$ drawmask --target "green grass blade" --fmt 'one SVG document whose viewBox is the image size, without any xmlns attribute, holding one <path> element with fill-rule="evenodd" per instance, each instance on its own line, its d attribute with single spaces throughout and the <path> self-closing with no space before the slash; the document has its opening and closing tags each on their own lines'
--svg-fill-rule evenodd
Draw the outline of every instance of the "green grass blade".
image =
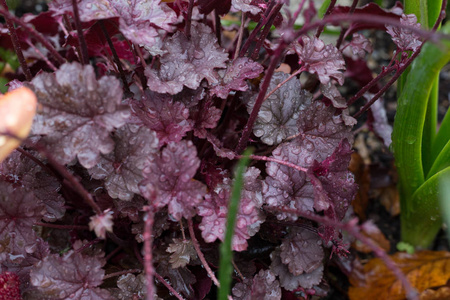
<svg viewBox="0 0 450 300">
<path fill-rule="evenodd" d="M 218 296 L 218 300 L 227 300 L 231 285 L 233 268 L 232 263 L 232 236 L 233 238 L 236 220 L 243 184 L 243 178 L 246 167 L 250 159 L 249 156 L 252 151 L 247 149 L 244 153 L 238 164 L 235 175 L 235 179 L 232 188 L 231 196 L 228 209 L 227 223 L 224 241 L 221 245 L 220 250 L 219 279 L 220 285 Z"/>
<path fill-rule="evenodd" d="M 321 20 L 323 18 L 331 2 L 331 0 L 325 0 L 322 4 L 318 10 L 318 16 Z"/>
</svg>

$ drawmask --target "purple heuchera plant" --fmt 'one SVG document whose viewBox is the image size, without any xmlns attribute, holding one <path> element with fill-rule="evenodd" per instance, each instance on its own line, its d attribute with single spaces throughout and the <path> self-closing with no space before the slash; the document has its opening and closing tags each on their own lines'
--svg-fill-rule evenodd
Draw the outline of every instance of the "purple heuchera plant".
<svg viewBox="0 0 450 300">
<path fill-rule="evenodd" d="M 371 50 L 370 44 L 358 29 L 384 29 L 385 24 L 356 22 L 349 25 L 351 38 L 341 40 L 336 46 L 322 42 L 312 0 L 307 10 L 298 11 L 305 16 L 305 25 L 318 29 L 314 37 L 293 29 L 293 14 L 280 15 L 288 1 L 240 0 L 214 1 L 56 0 L 49 3 L 49 12 L 15 19 L 5 11 L 5 19 L 19 23 L 16 29 L 24 58 L 9 84 L 11 90 L 25 85 L 35 91 L 39 104 L 29 138 L 0 165 L 0 278 L 13 278 L 20 281 L 20 294 L 25 299 L 143 299 L 148 295 L 165 298 L 167 286 L 178 298 L 197 299 L 210 298 L 218 260 L 217 247 L 224 237 L 235 164 L 245 146 L 254 146 L 253 163 L 246 170 L 232 246 L 244 278 L 235 284 L 232 293 L 238 299 L 295 297 L 295 292 L 318 293 L 327 282 L 324 267 L 329 259 L 325 249 L 341 254 L 344 247 L 340 231 L 329 224 L 344 221 L 357 188 L 353 175 L 348 170 L 352 150 L 354 118 L 349 115 L 348 101 L 337 86 L 366 70 L 366 82 L 372 82 L 372 75 L 364 59 Z M 397 21 L 399 26 L 386 27 L 400 51 L 416 51 L 421 43 L 419 36 L 406 27 L 420 28 L 413 15 L 399 16 L 370 4 L 352 12 L 387 16 Z M 223 26 L 220 17 L 230 10 L 258 22 L 255 31 L 237 25 Z M 329 15 L 349 13 L 350 9 L 337 6 L 329 9 Z M 371 114 L 384 123 L 382 107 Z M 0 36 L 5 39 L 9 29 L 1 24 Z M 280 39 L 269 31 L 272 25 L 277 26 Z M 300 75 L 308 77 L 308 85 L 300 85 Z M 324 224 L 308 220 L 308 216 L 320 218 Z M 399 63 L 407 63 L 408 56 L 401 56 Z M 224 31 L 236 31 L 234 39 Z M 283 74 L 286 64 L 293 70 Z M 210 268 L 198 267 L 206 262 Z"/>
</svg>

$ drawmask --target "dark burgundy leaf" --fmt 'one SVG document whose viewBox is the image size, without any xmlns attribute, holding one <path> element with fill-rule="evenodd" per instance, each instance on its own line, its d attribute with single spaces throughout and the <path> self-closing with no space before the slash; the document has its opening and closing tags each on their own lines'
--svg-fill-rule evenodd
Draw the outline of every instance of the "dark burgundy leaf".
<svg viewBox="0 0 450 300">
<path fill-rule="evenodd" d="M 11 183 L 16 187 L 21 187 L 27 191 L 33 192 L 36 198 L 42 201 L 47 211 L 44 215 L 43 219 L 48 222 L 53 222 L 62 217 L 65 213 L 64 200 L 58 192 L 61 187 L 61 185 L 54 176 L 50 175 L 47 171 L 42 170 L 42 168 L 34 162 L 17 151 L 15 151 L 0 164 L 0 176 L 3 180 Z"/>
<path fill-rule="evenodd" d="M 263 270 L 261 269 L 258 274 L 255 275 L 253 279 L 249 278 L 246 278 L 243 283 L 238 283 L 233 287 L 232 291 L 233 295 L 233 299 L 240 300 L 250 300 L 254 299 L 269 300 L 280 300 L 282 295 L 278 280 L 277 280 L 275 275 L 269 270 Z"/>
<path fill-rule="evenodd" d="M 30 282 L 47 296 L 62 299 L 66 298 L 81 299 L 105 300 L 110 299 L 110 295 L 108 291 L 97 287 L 102 283 L 104 275 L 104 271 L 101 267 L 105 264 L 96 257 L 89 257 L 73 251 L 70 251 L 62 256 L 58 254 L 53 254 L 48 256 L 36 264 L 30 274 Z"/>
<path fill-rule="evenodd" d="M 163 51 L 168 52 L 161 57 L 160 62 L 161 65 L 158 70 L 147 67 L 145 73 L 148 79 L 148 85 L 151 90 L 161 93 L 177 94 L 183 89 L 183 85 L 192 89 L 197 89 L 203 79 L 207 80 L 209 84 L 215 84 L 219 82 L 218 75 L 214 69 L 219 68 L 227 68 L 225 63 L 228 59 L 228 55 L 217 43 L 217 39 L 208 26 L 200 23 L 193 23 L 191 29 L 191 35 L 190 39 L 183 33 L 179 31 L 169 38 L 164 42 Z"/>
<path fill-rule="evenodd" d="M 259 76 L 264 70 L 262 66 L 258 63 L 253 61 L 246 57 L 240 57 L 234 60 L 229 64 L 226 70 L 219 70 L 218 72 L 221 79 L 220 84 L 215 86 L 211 89 L 211 93 L 214 94 L 223 99 L 227 98 L 231 90 L 238 91 L 245 91 L 249 88 L 245 80 L 255 78 Z"/>
<path fill-rule="evenodd" d="M 7 257 L 3 258 L 0 255 L 0 261 L 6 259 L 18 264 L 24 259 L 27 254 L 33 253 L 38 245 L 37 241 L 40 240 L 32 228 L 35 223 L 40 221 L 44 215 L 46 211 L 45 207 L 41 201 L 37 199 L 32 192 L 27 192 L 20 188 L 15 188 L 10 184 L 0 181 L 0 244 L 1 252 L 7 254 Z"/>
<path fill-rule="evenodd" d="M 410 29 L 402 27 L 395 27 L 391 25 L 386 25 L 387 33 L 391 35 L 394 42 L 397 46 L 399 51 L 409 51 L 407 50 L 415 51 L 421 46 L 422 42 L 419 35 L 415 33 Z M 401 24 L 406 27 L 406 26 L 418 29 L 421 27 L 419 23 L 417 23 L 417 17 L 413 14 L 406 15 L 402 14 L 400 21 Z"/>
<path fill-rule="evenodd" d="M 259 6 L 254 3 L 258 1 L 250 0 L 231 0 L 232 6 L 237 10 L 239 10 L 243 12 L 248 12 L 252 14 L 257 14 L 261 12 L 262 11 L 262 7 Z"/>
<path fill-rule="evenodd" d="M 165 3 L 158 0 L 149 1 L 131 0 L 99 1 L 87 0 L 80 0 L 78 4 L 79 13 L 81 21 L 86 22 L 93 20 L 106 19 L 119 17 L 120 30 L 126 38 L 133 42 L 143 46 L 154 55 L 162 54 L 165 51 L 161 51 L 162 41 L 157 30 L 161 28 L 169 32 L 173 30 L 173 24 L 177 22 L 177 18 L 175 12 Z M 50 3 L 49 8 L 58 15 L 63 15 L 68 12 L 72 13 L 72 0 L 58 0 Z"/>
<path fill-rule="evenodd" d="M 114 136 L 115 146 L 114 151 L 108 154 L 102 156 L 100 160 L 93 168 L 89 169 L 89 172 L 93 178 L 104 180 L 105 187 L 112 198 L 118 198 L 122 200 L 131 200 L 135 194 L 140 194 L 138 184 L 143 178 L 142 171 L 158 148 L 158 141 L 154 132 L 147 128 L 129 124 L 117 129 Z"/>
<path fill-rule="evenodd" d="M 266 171 L 268 175 L 263 183 L 263 197 L 264 201 L 268 206 L 275 207 L 285 207 L 305 212 L 312 212 L 314 201 L 314 190 L 305 173 L 294 169 L 290 167 L 273 162 L 266 162 Z M 293 163 L 300 166 L 303 165 L 302 157 L 307 150 L 289 143 L 284 143 L 275 149 L 272 153 L 274 158 Z M 276 213 L 278 219 L 282 220 L 287 218 L 293 220 L 299 218 L 294 214 L 282 212 Z"/>
<path fill-rule="evenodd" d="M 322 242 L 319 236 L 314 232 L 305 228 L 293 228 L 283 241 L 280 247 L 280 257 L 283 264 L 287 265 L 290 272 L 294 275 L 299 275 L 303 273 L 309 273 L 320 266 L 324 257 L 322 246 Z"/>
<path fill-rule="evenodd" d="M 403 11 L 401 3 L 397 1 L 395 6 L 389 11 L 382 8 L 377 4 L 373 2 L 370 3 L 361 7 L 357 7 L 352 14 L 357 15 L 361 14 L 365 15 L 380 16 L 391 18 L 397 20 Z M 368 29 L 378 29 L 384 31 L 386 26 L 378 23 L 364 22 L 352 22 L 350 26 L 347 30 L 346 34 L 349 35 L 361 30 Z M 347 14 L 350 10 L 350 6 L 340 6 L 338 5 L 333 8 L 331 15 L 336 14 Z M 332 25 L 340 26 L 341 25 L 337 23 Z"/>
<path fill-rule="evenodd" d="M 0 274 L 0 299 L 5 300 L 20 300 L 22 299 L 19 286 L 20 285 L 19 280 L 19 278 L 17 274 L 9 272 L 5 272 Z"/>
<path fill-rule="evenodd" d="M 298 129 L 297 122 L 300 116 L 302 104 L 310 101 L 311 93 L 301 89 L 300 83 L 297 78 L 292 78 L 278 89 L 263 102 L 257 118 L 253 128 L 255 136 L 260 137 L 262 142 L 269 145 L 279 144 L 285 139 L 298 133 Z M 288 78 L 288 74 L 281 72 L 276 72 L 271 79 L 268 91 L 271 91 Z M 248 112 L 251 113 L 256 99 L 256 95 L 247 103 Z"/>
<path fill-rule="evenodd" d="M 40 141 L 52 149 L 52 154 L 62 163 L 66 164 L 77 158 L 83 167 L 90 168 L 99 162 L 100 154 L 110 153 L 114 148 L 114 143 L 109 134 L 115 128 L 121 127 L 129 116 L 129 110 L 121 105 L 122 95 L 122 89 L 119 82 L 116 78 L 108 76 L 103 77 L 99 80 L 96 79 L 94 69 L 89 65 L 84 66 L 78 63 L 63 64 L 55 73 L 41 73 L 32 80 L 33 88 L 42 107 L 35 116 L 31 136 L 42 136 Z"/>
<path fill-rule="evenodd" d="M 299 57 L 299 64 L 311 73 L 316 73 L 319 79 L 322 84 L 328 84 L 331 78 L 335 79 L 341 86 L 344 82 L 344 76 L 341 70 L 345 70 L 345 63 L 341 52 L 332 44 L 325 45 L 323 41 L 315 37 L 311 39 L 307 36 L 302 36 L 301 40 L 303 44 L 297 43 L 294 44 L 294 48 Z"/>
<path fill-rule="evenodd" d="M 273 273 L 279 277 L 281 287 L 282 287 L 289 291 L 294 291 L 300 287 L 306 289 L 312 288 L 315 285 L 319 284 L 323 276 L 324 267 L 322 263 L 315 269 L 308 273 L 303 273 L 299 275 L 295 275 L 290 272 L 287 265 L 283 264 L 280 257 L 280 250 L 278 249 L 270 254 L 272 262 L 270 268 Z"/>
<path fill-rule="evenodd" d="M 252 166 L 244 175 L 244 185 L 241 197 L 237 218 L 235 232 L 232 243 L 233 250 L 238 251 L 243 251 L 247 249 L 247 240 L 259 231 L 260 224 L 265 220 L 260 208 L 262 204 L 261 197 L 261 182 L 258 178 L 260 171 Z M 227 216 L 231 185 L 231 180 L 228 178 L 224 178 L 223 182 L 214 187 L 213 192 L 206 195 L 205 201 L 198 205 L 198 214 L 203 217 L 202 221 L 198 228 L 202 231 L 202 236 L 205 241 L 209 243 L 213 242 L 217 239 L 224 240 L 226 220 Z"/>
<path fill-rule="evenodd" d="M 155 158 L 144 171 L 144 179 L 140 184 L 140 189 L 143 196 L 153 202 L 156 207 L 161 208 L 168 205 L 169 212 L 175 219 L 179 220 L 183 217 L 190 218 L 195 215 L 195 208 L 202 200 L 206 192 L 206 187 L 200 182 L 193 179 L 200 164 L 200 160 L 197 157 L 197 152 L 195 147 L 191 141 L 181 141 L 178 143 L 169 143 L 163 150 L 160 156 Z M 156 199 L 153 199 L 152 191 L 156 191 Z"/>
<path fill-rule="evenodd" d="M 350 143 L 345 138 L 339 145 L 331 156 L 320 163 L 315 161 L 308 171 L 314 176 L 310 176 L 312 182 L 314 186 L 314 192 L 316 196 L 314 207 L 317 211 L 330 210 L 327 214 L 331 217 L 337 220 L 342 220 L 349 206 L 355 195 L 357 188 L 353 174 L 347 169 L 350 161 L 352 152 Z"/>
<path fill-rule="evenodd" d="M 158 137 L 160 146 L 164 145 L 170 142 L 178 142 L 185 136 L 188 131 L 192 130 L 192 121 L 188 120 L 189 116 L 189 111 L 182 102 L 174 102 L 171 96 L 147 91 L 140 102 L 132 102 L 132 110 L 146 126 L 156 132 Z"/>
</svg>

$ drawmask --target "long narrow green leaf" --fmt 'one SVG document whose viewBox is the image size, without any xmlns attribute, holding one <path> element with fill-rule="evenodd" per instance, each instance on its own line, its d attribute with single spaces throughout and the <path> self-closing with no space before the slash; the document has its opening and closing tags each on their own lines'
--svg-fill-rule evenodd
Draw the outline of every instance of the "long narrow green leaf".
<svg viewBox="0 0 450 300">
<path fill-rule="evenodd" d="M 427 173 L 427 178 L 428 178 L 447 167 L 450 166 L 450 140 L 447 140 L 447 143 L 443 148 L 436 159 L 435 159 L 433 164 L 428 174 Z"/>
<path fill-rule="evenodd" d="M 325 0 L 322 4 L 318 10 L 318 16 L 321 20 L 323 18 L 331 2 L 331 0 Z"/>
<path fill-rule="evenodd" d="M 220 284 L 218 298 L 220 300 L 227 300 L 232 280 L 232 273 L 233 269 L 232 262 L 232 239 L 234 232 L 236 220 L 243 184 L 243 178 L 246 167 L 248 164 L 251 150 L 247 149 L 244 153 L 238 164 L 236 171 L 228 210 L 226 231 L 224 240 L 220 248 L 219 280 Z"/>
<path fill-rule="evenodd" d="M 422 162 L 424 171 L 424 175 L 428 173 L 433 163 L 433 156 L 431 155 L 432 151 L 432 146 L 436 137 L 437 125 L 437 116 L 438 104 L 439 96 L 438 98 L 439 86 L 439 72 L 436 74 L 434 74 L 435 78 L 429 95 L 426 112 L 423 135 L 422 140 Z"/>
<path fill-rule="evenodd" d="M 428 44 L 423 47 L 422 52 L 415 61 L 409 74 L 401 95 L 398 101 L 398 105 L 392 138 L 394 151 L 399 178 L 399 185 L 401 201 L 402 237 L 404 241 L 415 245 L 419 241 L 414 238 L 414 232 L 421 231 L 426 232 L 426 227 L 416 228 L 420 223 L 415 214 L 422 205 L 417 199 L 413 199 L 413 193 L 425 182 L 425 175 L 422 162 L 422 140 L 423 134 L 429 95 L 435 79 L 435 75 L 439 73 L 440 69 L 450 60 L 450 42 L 444 40 L 440 45 Z M 450 22 L 443 27 L 444 32 L 450 31 Z"/>
<path fill-rule="evenodd" d="M 433 143 L 431 153 L 433 160 L 436 159 L 439 154 L 450 139 L 450 112 L 448 111 L 447 111 L 441 123 L 439 130 Z"/>
<path fill-rule="evenodd" d="M 439 202 L 439 184 L 441 179 L 450 176 L 450 166 L 434 175 L 423 184 L 417 190 L 413 195 L 411 201 L 414 202 L 414 209 L 405 213 L 408 214 L 408 219 L 412 221 L 407 224 L 401 224 L 405 226 L 402 230 L 402 240 L 419 248 L 428 248 L 434 240 L 435 237 L 442 225 L 442 220 Z"/>
<path fill-rule="evenodd" d="M 447 176 L 441 176 L 439 181 L 440 195 L 441 214 L 444 221 L 447 225 L 448 228 L 450 225 L 450 175 Z M 450 247 L 450 230 L 447 230 L 447 239 Z"/>
</svg>

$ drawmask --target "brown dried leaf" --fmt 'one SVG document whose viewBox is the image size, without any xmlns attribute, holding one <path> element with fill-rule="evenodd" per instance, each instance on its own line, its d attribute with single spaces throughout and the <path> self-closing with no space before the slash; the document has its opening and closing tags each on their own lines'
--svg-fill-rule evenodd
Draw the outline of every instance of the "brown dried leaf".
<svg viewBox="0 0 450 300">
<path fill-rule="evenodd" d="M 420 294 L 420 300 L 443 300 L 450 299 L 450 287 L 446 286 L 444 287 L 442 287 L 436 290 L 430 289 L 428 289 L 424 291 Z"/>
<path fill-rule="evenodd" d="M 355 175 L 355 179 L 357 184 L 359 188 L 355 198 L 352 202 L 353 209 L 359 218 L 364 221 L 366 218 L 366 210 L 368 205 L 369 199 L 368 195 L 370 187 L 370 175 L 368 166 L 364 162 L 362 156 L 356 152 L 352 152 L 351 159 L 349 167 L 349 171 Z"/>
<path fill-rule="evenodd" d="M 405 253 L 396 253 L 390 257 L 400 268 L 415 289 L 420 292 L 432 287 L 445 285 L 450 278 L 450 252 L 440 251 L 421 251 L 412 255 Z M 351 286 L 349 290 L 349 299 L 354 300 L 362 299 L 369 300 L 388 299 L 392 300 L 397 299 L 405 299 L 405 292 L 399 279 L 389 270 L 381 259 L 377 258 L 371 260 L 365 265 L 363 270 L 364 276 L 360 278 L 357 272 L 350 273 L 350 280 Z"/>
</svg>

